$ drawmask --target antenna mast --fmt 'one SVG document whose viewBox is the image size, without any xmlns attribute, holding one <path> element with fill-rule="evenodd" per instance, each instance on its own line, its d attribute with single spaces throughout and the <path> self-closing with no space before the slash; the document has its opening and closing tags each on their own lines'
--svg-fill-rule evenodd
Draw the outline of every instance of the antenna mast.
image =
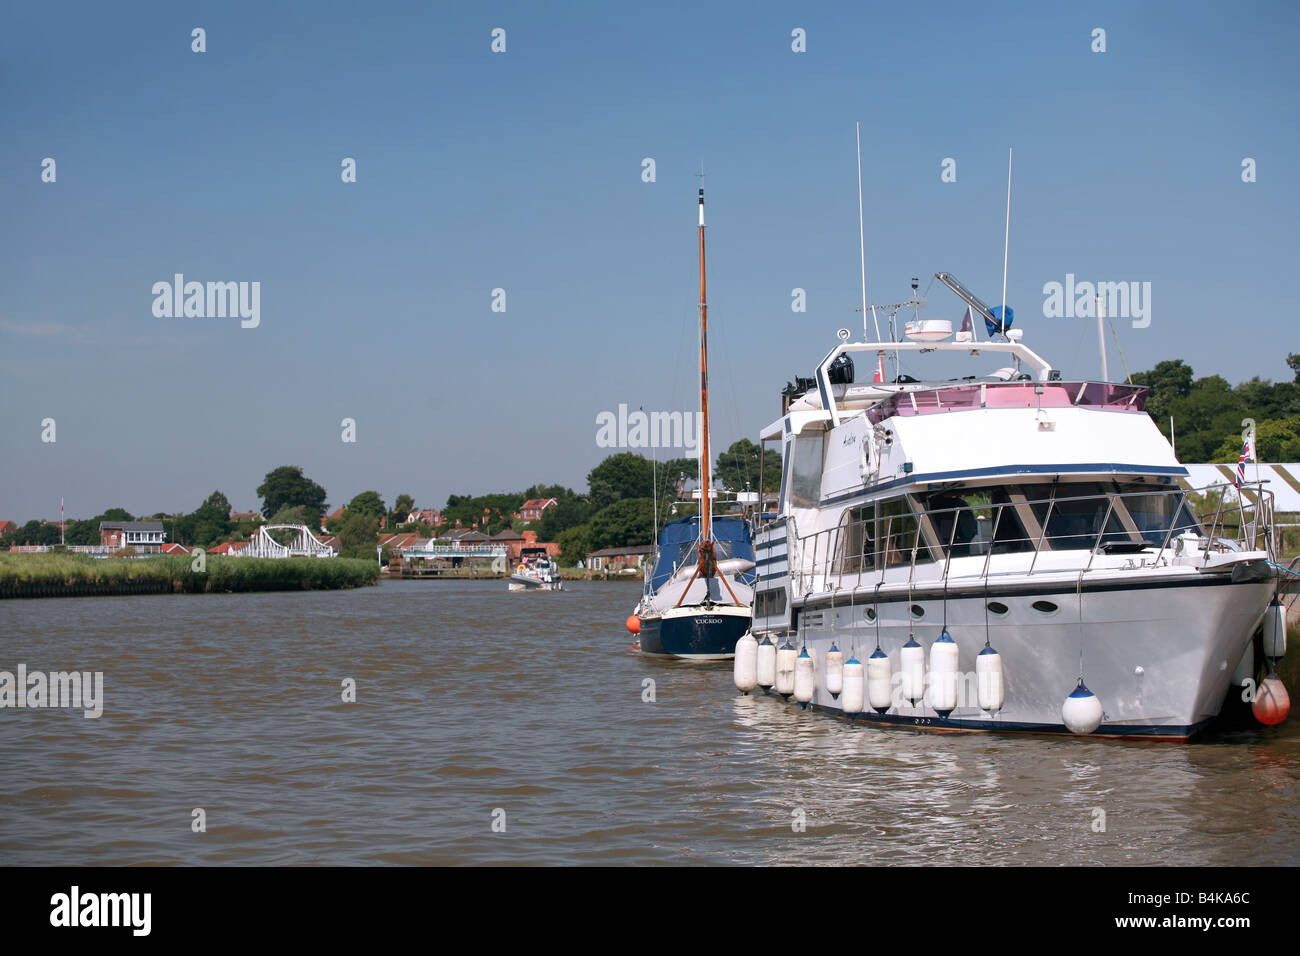
<svg viewBox="0 0 1300 956">
<path fill-rule="evenodd" d="M 1013 150 L 1009 146 L 1008 165 L 1008 179 L 1006 209 L 1006 224 L 1004 240 L 1004 266 L 1002 290 L 1002 298 L 1001 325 L 1005 332 L 1006 324 L 1006 295 L 1009 249 L 1009 230 L 1011 195 L 1012 164 Z"/>
<path fill-rule="evenodd" d="M 864 341 L 867 333 L 866 321 L 868 311 L 866 292 L 865 263 L 865 246 L 863 216 L 863 197 L 861 164 L 860 123 L 855 124 L 857 133 L 857 164 L 858 178 L 861 278 L 862 304 L 864 331 Z M 876 340 L 880 342 L 880 337 L 878 321 L 874 310 L 872 310 L 872 319 L 875 324 Z"/>
</svg>

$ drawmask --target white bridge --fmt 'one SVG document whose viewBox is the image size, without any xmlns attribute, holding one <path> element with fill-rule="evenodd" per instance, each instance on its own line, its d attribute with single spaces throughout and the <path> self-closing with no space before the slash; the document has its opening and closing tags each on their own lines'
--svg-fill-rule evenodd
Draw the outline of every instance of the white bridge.
<svg viewBox="0 0 1300 956">
<path fill-rule="evenodd" d="M 268 558 L 309 557 L 337 557 L 337 550 L 317 539 L 306 525 L 285 525 L 262 525 L 244 548 L 231 552 L 232 556 L 242 556 Z M 268 532 L 277 530 L 286 530 L 296 532 L 293 540 L 287 545 L 281 545 Z"/>
</svg>

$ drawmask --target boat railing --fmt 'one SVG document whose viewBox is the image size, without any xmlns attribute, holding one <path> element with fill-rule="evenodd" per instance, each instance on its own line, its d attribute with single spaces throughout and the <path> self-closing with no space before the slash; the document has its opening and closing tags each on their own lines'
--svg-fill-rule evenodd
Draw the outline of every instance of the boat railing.
<svg viewBox="0 0 1300 956">
<path fill-rule="evenodd" d="M 959 577 L 984 579 L 1002 574 L 1031 576 L 1044 571 L 1043 556 L 1054 551 L 1088 555 L 1076 570 L 1090 572 L 1098 555 L 1127 555 L 1135 567 L 1159 565 L 1167 555 L 1184 547 L 1179 540 L 1191 534 L 1205 564 L 1213 552 L 1262 551 L 1275 559 L 1274 496 L 1259 482 L 1247 482 L 1236 488 L 1229 482 L 1186 491 L 1179 487 L 1075 495 L 1055 494 L 1045 498 L 1016 498 L 945 508 L 923 508 L 915 501 L 910 511 L 907 499 L 891 499 L 876 514 L 797 538 L 792 518 L 787 531 L 789 568 L 797 593 L 814 593 L 881 583 L 890 569 L 905 568 L 908 586 L 917 583 L 919 571 L 926 583 L 948 580 L 954 558 L 983 558 L 974 574 L 968 561 Z M 1025 554 L 1029 561 L 1000 562 L 1001 570 L 994 569 L 994 555 Z M 1061 571 L 1060 561 L 1049 562 L 1051 571 Z"/>
</svg>

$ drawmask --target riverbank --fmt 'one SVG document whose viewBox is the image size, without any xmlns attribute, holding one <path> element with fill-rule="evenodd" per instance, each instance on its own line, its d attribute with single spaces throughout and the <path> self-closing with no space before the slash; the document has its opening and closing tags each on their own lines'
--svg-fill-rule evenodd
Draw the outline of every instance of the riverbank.
<svg viewBox="0 0 1300 956">
<path fill-rule="evenodd" d="M 339 558 L 326 559 L 312 558 L 265 559 L 206 556 L 204 570 L 196 571 L 192 556 L 156 556 L 140 558 L 98 559 L 84 555 L 61 553 L 33 554 L 0 554 L 0 598 L 18 598 L 156 594 L 231 593 L 294 590 L 334 590 L 376 585 L 379 577 L 377 565 L 371 560 Z"/>
<path fill-rule="evenodd" d="M 422 569 L 386 570 L 383 574 L 384 580 L 508 580 L 512 573 L 473 568 L 424 568 Z M 642 577 L 639 571 L 634 574 L 606 574 L 571 568 L 561 568 L 558 573 L 564 581 L 600 581 L 641 583 Z"/>
</svg>

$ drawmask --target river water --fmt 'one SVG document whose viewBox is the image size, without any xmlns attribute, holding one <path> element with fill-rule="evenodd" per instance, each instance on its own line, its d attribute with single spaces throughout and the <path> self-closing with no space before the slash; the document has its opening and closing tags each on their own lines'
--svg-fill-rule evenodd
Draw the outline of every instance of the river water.
<svg viewBox="0 0 1300 956">
<path fill-rule="evenodd" d="M 854 726 L 771 699 L 738 696 L 728 666 L 656 662 L 631 651 L 622 623 L 639 595 L 635 584 L 574 583 L 567 593 L 508 593 L 504 582 L 394 581 L 360 591 L 0 601 L 0 670 L 104 672 L 103 716 L 86 720 L 81 710 L 0 710 L 0 864 L 706 864 L 1300 864 L 1300 737 L 1295 728 L 1235 730 L 1183 745 L 987 735 L 951 735 Z M 355 703 L 342 700 L 344 680 L 355 680 Z M 207 832 L 194 832 L 197 808 L 202 810 Z"/>
</svg>

